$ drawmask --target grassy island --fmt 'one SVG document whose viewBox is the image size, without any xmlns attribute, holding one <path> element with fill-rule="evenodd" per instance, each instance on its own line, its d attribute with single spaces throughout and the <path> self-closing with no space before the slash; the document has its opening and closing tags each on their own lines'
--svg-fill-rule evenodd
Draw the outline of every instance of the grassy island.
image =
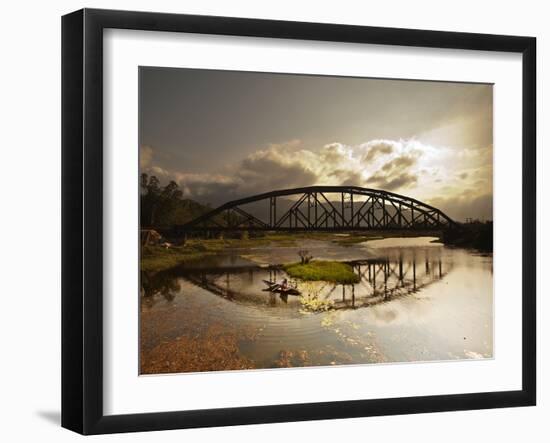
<svg viewBox="0 0 550 443">
<path fill-rule="evenodd" d="M 313 261 L 306 264 L 295 263 L 284 265 L 284 270 L 292 277 L 307 281 L 327 281 L 344 284 L 350 284 L 359 282 L 359 278 L 353 271 L 352 267 L 348 264 L 335 261 Z"/>
</svg>

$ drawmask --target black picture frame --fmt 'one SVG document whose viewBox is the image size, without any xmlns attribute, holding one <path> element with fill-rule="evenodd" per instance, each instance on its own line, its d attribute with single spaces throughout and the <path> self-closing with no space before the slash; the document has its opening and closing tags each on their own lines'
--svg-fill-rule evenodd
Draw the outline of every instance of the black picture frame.
<svg viewBox="0 0 550 443">
<path fill-rule="evenodd" d="M 220 17 L 83 9 L 64 16 L 62 20 L 62 426 L 83 434 L 95 434 L 342 418 L 536 405 L 536 38 L 526 37 L 433 31 Z M 314 403 L 118 415 L 104 415 L 103 410 L 102 276 L 103 256 L 103 147 L 103 30 L 108 28 L 276 38 L 489 51 L 502 51 L 522 54 L 523 77 L 522 118 L 523 197 L 522 218 L 522 390 L 510 391 Z"/>
</svg>

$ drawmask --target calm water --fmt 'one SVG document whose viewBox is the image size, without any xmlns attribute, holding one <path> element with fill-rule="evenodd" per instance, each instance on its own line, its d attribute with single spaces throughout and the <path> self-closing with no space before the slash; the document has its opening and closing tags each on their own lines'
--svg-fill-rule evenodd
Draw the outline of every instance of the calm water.
<svg viewBox="0 0 550 443">
<path fill-rule="evenodd" d="M 155 274 L 142 274 L 141 315 L 141 360 L 143 373 L 264 368 L 482 358 L 492 358 L 493 335 L 492 256 L 459 249 L 450 249 L 425 237 L 376 240 L 345 247 L 330 242 L 306 241 L 295 247 L 265 248 L 231 251 L 193 265 Z M 303 296 L 326 302 L 332 308 L 325 312 L 310 312 L 303 307 L 299 296 L 283 296 L 264 291 L 265 285 L 262 280 L 280 280 L 287 275 L 274 265 L 298 260 L 297 251 L 306 248 L 317 259 L 349 261 L 361 281 L 353 285 L 341 285 L 323 282 L 295 282 Z"/>
</svg>

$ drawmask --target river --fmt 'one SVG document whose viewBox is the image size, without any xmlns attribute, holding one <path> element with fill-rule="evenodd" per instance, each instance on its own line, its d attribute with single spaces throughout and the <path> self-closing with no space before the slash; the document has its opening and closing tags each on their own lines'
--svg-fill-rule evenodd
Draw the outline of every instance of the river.
<svg viewBox="0 0 550 443">
<path fill-rule="evenodd" d="M 218 255 L 167 271 L 141 275 L 140 316 L 140 365 L 142 374 L 316 366 L 493 358 L 493 294 L 492 255 L 443 246 L 430 237 L 382 239 L 344 246 L 329 241 L 307 240 L 291 247 L 265 247 L 227 250 Z M 322 282 L 294 282 L 303 296 L 285 296 L 265 291 L 264 280 L 280 280 L 287 275 L 275 265 L 296 261 L 300 249 L 307 249 L 317 260 L 335 260 L 348 262 L 361 280 L 358 284 L 344 285 Z M 328 308 L 315 313 L 304 307 L 303 298 L 321 301 Z"/>
</svg>

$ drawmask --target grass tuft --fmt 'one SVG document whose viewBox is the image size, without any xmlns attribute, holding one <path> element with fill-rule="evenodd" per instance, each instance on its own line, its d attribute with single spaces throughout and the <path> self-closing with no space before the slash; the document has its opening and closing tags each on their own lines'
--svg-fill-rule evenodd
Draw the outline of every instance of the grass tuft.
<svg viewBox="0 0 550 443">
<path fill-rule="evenodd" d="M 359 282 L 359 278 L 353 271 L 352 267 L 348 264 L 335 261 L 313 261 L 307 264 L 295 263 L 284 265 L 284 269 L 291 277 L 300 279 L 306 281 L 326 281 L 344 284 L 350 284 Z"/>
<path fill-rule="evenodd" d="M 149 246 L 141 248 L 140 270 L 149 272 L 165 270 L 175 267 L 181 264 L 190 262 L 204 257 L 210 253 L 209 251 L 200 251 L 194 248 L 188 248 L 174 247 L 167 249 L 157 246 Z"/>
</svg>

